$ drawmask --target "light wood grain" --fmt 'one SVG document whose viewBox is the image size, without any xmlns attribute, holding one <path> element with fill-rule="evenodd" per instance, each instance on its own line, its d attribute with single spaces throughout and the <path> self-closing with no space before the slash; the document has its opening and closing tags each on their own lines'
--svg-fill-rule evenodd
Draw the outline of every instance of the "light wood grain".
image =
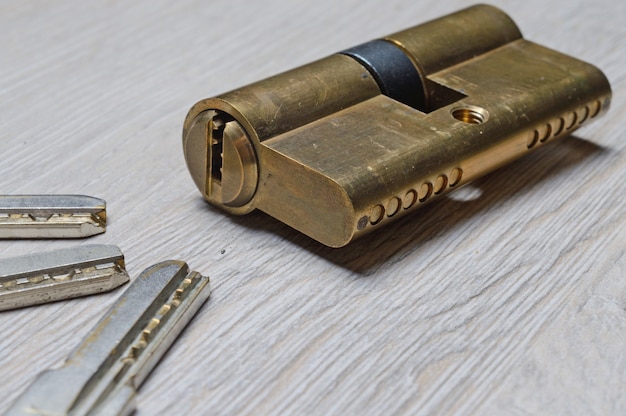
<svg viewBox="0 0 626 416">
<path fill-rule="evenodd" d="M 83 241 L 0 241 L 0 257 L 90 243 L 111 243 L 123 248 L 132 277 L 156 262 L 174 257 L 211 276 L 215 292 L 139 392 L 137 414 L 579 414 L 626 414 L 626 171 L 624 119 L 626 115 L 626 3 L 606 0 L 592 2 L 492 1 L 513 16 L 527 38 L 596 64 L 608 75 L 614 90 L 613 106 L 608 115 L 566 139 L 546 146 L 467 188 L 345 248 L 329 250 L 259 212 L 237 219 L 205 205 L 186 171 L 181 148 L 182 121 L 193 102 L 472 4 L 464 1 L 287 2 L 183 1 L 86 2 L 68 0 L 53 2 L 0 1 L 0 172 L 2 193 L 85 193 L 108 201 L 109 227 L 105 234 Z M 42 370 L 59 365 L 121 291 L 0 314 L 0 414 Z"/>
</svg>

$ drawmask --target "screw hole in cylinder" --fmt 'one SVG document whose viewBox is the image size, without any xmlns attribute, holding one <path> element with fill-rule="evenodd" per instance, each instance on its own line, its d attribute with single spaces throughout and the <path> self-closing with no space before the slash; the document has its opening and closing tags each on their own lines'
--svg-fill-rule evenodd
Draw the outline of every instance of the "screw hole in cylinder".
<svg viewBox="0 0 626 416">
<path fill-rule="evenodd" d="M 482 124 L 487 121 L 488 117 L 488 112 L 480 107 L 470 106 L 465 107 L 461 107 L 453 109 L 451 113 L 454 118 L 462 122 L 470 124 Z"/>
</svg>

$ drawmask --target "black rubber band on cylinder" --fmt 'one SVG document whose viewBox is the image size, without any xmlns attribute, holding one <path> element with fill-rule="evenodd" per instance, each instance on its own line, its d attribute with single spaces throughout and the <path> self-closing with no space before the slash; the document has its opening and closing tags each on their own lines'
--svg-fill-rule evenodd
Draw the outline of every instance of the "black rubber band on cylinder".
<svg viewBox="0 0 626 416">
<path fill-rule="evenodd" d="M 402 50 L 392 43 L 384 40 L 374 40 L 346 50 L 339 53 L 352 57 L 366 68 L 377 82 L 382 93 L 387 96 L 421 111 L 425 111 L 425 95 L 420 74 L 415 67 L 412 62 Z"/>
</svg>

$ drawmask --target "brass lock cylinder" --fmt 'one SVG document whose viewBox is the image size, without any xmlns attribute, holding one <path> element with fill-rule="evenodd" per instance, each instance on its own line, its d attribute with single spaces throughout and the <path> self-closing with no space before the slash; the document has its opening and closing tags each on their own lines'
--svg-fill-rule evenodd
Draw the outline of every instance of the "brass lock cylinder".
<svg viewBox="0 0 626 416">
<path fill-rule="evenodd" d="M 563 137 L 608 109 L 611 93 L 607 78 L 594 66 L 525 40 L 512 19 L 492 6 L 479 5 L 350 49 L 194 105 L 184 122 L 183 145 L 187 165 L 198 188 L 209 202 L 233 214 L 244 214 L 258 208 L 326 245 L 338 247 L 449 192 L 554 139 Z"/>
</svg>

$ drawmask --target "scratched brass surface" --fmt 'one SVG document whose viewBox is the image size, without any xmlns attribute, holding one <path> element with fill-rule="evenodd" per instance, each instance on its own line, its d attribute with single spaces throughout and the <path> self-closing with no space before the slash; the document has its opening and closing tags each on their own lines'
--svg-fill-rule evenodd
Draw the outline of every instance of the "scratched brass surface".
<svg viewBox="0 0 626 416">
<path fill-rule="evenodd" d="M 404 215 L 437 198 L 557 138 L 563 137 L 608 110 L 611 92 L 607 78 L 594 66 L 523 39 L 510 17 L 490 6 L 476 6 L 387 37 L 407 54 L 422 76 L 427 106 L 424 113 L 383 95 L 365 68 L 347 56 L 335 55 L 195 105 L 185 120 L 183 139 L 186 161 L 195 183 L 208 201 L 232 213 L 243 214 L 258 208 L 326 245 L 339 248 L 359 236 Z"/>
</svg>

